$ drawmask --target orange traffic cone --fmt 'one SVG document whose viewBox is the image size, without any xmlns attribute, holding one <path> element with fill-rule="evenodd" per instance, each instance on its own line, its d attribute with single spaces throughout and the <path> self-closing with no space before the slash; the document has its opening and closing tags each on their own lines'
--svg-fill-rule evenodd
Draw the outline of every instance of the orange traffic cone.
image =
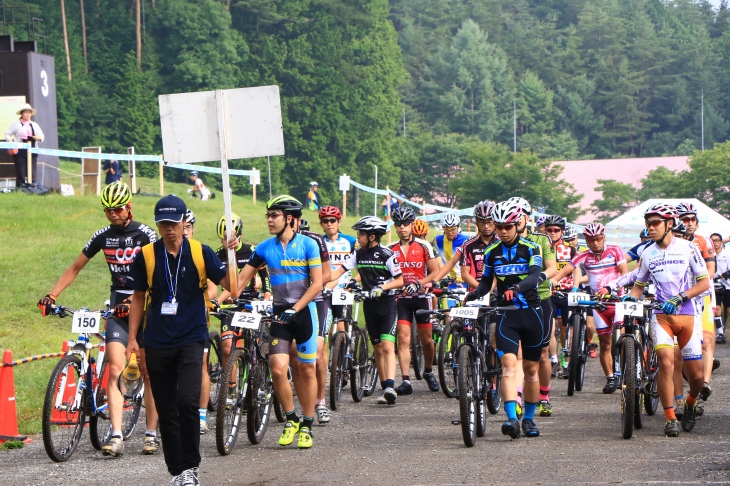
<svg viewBox="0 0 730 486">
<path fill-rule="evenodd" d="M 25 441 L 28 437 L 19 435 L 18 431 L 17 410 L 14 385 L 13 366 L 3 366 L 12 364 L 12 351 L 5 349 L 2 361 L 3 365 L 0 369 L 0 443 L 7 441 Z"/>
</svg>

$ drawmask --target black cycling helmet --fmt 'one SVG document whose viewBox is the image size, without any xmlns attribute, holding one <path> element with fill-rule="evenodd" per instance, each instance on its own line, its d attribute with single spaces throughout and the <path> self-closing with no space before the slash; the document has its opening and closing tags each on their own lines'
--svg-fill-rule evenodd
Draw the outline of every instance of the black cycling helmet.
<svg viewBox="0 0 730 486">
<path fill-rule="evenodd" d="M 305 231 L 309 231 L 310 229 L 310 225 L 308 221 L 304 219 L 301 219 L 300 222 L 299 226 L 299 230 Z"/>
<path fill-rule="evenodd" d="M 404 222 L 408 224 L 412 223 L 416 219 L 416 215 L 412 208 L 400 206 L 392 211 L 392 217 L 393 221 Z"/>
<path fill-rule="evenodd" d="M 266 207 L 267 210 L 281 210 L 286 213 L 291 215 L 296 218 L 301 218 L 302 212 L 303 204 L 293 197 L 288 195 L 276 195 L 267 202 Z"/>
<path fill-rule="evenodd" d="M 642 238 L 650 238 L 649 233 L 647 228 L 644 228 L 640 233 L 639 237 Z"/>
<path fill-rule="evenodd" d="M 373 216 L 367 216 L 360 219 L 352 228 L 357 231 L 362 231 L 368 234 L 373 234 L 381 236 L 387 232 L 387 223 L 381 219 L 377 217 Z"/>
<path fill-rule="evenodd" d="M 546 228 L 552 226 L 556 226 L 562 229 L 560 230 L 565 230 L 565 219 L 558 215 L 550 215 L 545 218 L 544 224 Z"/>
</svg>

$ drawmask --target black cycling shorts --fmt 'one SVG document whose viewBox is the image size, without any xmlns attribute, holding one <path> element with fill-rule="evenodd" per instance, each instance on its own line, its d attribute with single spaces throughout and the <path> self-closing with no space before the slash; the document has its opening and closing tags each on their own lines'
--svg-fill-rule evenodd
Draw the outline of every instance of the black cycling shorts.
<svg viewBox="0 0 730 486">
<path fill-rule="evenodd" d="M 730 308 L 730 289 L 724 289 L 720 292 L 716 291 L 715 294 L 715 299 L 718 306 L 722 304 L 726 310 Z"/>
<path fill-rule="evenodd" d="M 541 301 L 541 308 L 542 308 L 545 326 L 545 334 L 543 337 L 543 347 L 549 346 L 550 341 L 553 330 L 553 322 L 554 312 L 552 303 L 549 299 L 547 300 Z"/>
<path fill-rule="evenodd" d="M 367 299 L 363 301 L 363 308 L 366 325 L 370 340 L 373 345 L 380 343 L 382 341 L 389 341 L 395 343 L 396 327 L 396 318 L 397 314 L 395 297 L 391 296 L 384 296 L 379 299 Z"/>
<path fill-rule="evenodd" d="M 541 356 L 546 325 L 541 307 L 527 307 L 529 308 L 508 311 L 498 319 L 496 330 L 496 343 L 499 356 L 509 353 L 517 356 L 521 340 L 522 346 L 522 358 L 529 361 L 539 361 Z"/>
<path fill-rule="evenodd" d="M 560 315 L 562 326 L 566 326 L 568 323 L 570 313 L 570 309 L 568 305 L 568 301 L 567 296 L 561 297 L 557 295 L 553 295 L 550 300 L 553 306 L 554 310 L 554 317 L 558 318 L 557 317 L 558 310 L 560 311 Z"/>
<path fill-rule="evenodd" d="M 289 354 L 292 341 L 296 340 L 296 348 L 299 361 L 306 363 L 312 363 L 316 362 L 317 350 L 317 332 L 318 322 L 316 306 L 314 302 L 310 302 L 306 308 L 297 313 L 295 320 L 289 324 L 285 325 L 277 321 L 271 322 L 270 333 L 270 354 Z M 279 315 L 286 310 L 291 308 L 291 306 L 274 306 L 273 311 L 275 315 Z"/>
<path fill-rule="evenodd" d="M 128 343 L 128 335 L 129 329 L 128 318 L 110 317 L 107 320 L 105 329 L 106 337 L 105 336 L 106 343 L 117 342 L 121 343 L 126 347 Z M 117 305 L 121 303 L 126 299 L 130 298 L 133 294 L 128 294 L 120 293 L 116 291 L 112 291 L 110 297 L 110 305 L 112 309 Z M 138 332 L 138 338 L 142 338 L 142 332 Z M 140 347 L 142 346 L 140 342 Z"/>
<path fill-rule="evenodd" d="M 327 337 L 329 330 L 330 325 L 332 321 L 331 303 L 331 299 L 324 299 L 320 301 L 315 301 L 318 317 L 318 337 Z"/>
<path fill-rule="evenodd" d="M 406 325 L 411 326 L 416 314 L 417 310 L 432 310 L 432 301 L 430 297 L 416 297 L 408 298 L 402 297 L 397 299 L 397 320 L 399 325 Z M 417 327 L 429 327 L 432 325 L 428 316 L 427 316 L 416 319 Z"/>
</svg>

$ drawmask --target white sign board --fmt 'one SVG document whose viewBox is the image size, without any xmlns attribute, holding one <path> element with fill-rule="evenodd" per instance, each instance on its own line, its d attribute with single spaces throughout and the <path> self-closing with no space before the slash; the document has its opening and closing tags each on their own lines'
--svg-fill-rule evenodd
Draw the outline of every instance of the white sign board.
<svg viewBox="0 0 730 486">
<path fill-rule="evenodd" d="M 279 86 L 258 87 L 223 90 L 223 103 L 227 159 L 237 159 L 279 155 L 284 155 L 284 145 Z M 161 130 L 165 163 L 173 164 L 218 161 L 223 160 L 218 137 L 218 123 L 214 90 L 202 92 L 159 95 L 159 101 Z"/>
<path fill-rule="evenodd" d="M 349 190 L 350 182 L 350 177 L 345 174 L 339 177 L 339 190 L 343 192 L 347 191 Z"/>
<path fill-rule="evenodd" d="M 253 185 L 259 185 L 261 184 L 260 179 L 260 171 L 257 169 L 253 169 L 253 170 L 252 174 L 248 177 L 250 177 L 250 184 Z"/>
</svg>

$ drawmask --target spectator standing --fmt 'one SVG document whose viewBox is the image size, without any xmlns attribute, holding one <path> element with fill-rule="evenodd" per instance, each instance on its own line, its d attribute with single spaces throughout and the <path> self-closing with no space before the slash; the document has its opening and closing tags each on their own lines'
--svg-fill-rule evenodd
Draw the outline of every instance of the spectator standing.
<svg viewBox="0 0 730 486">
<path fill-rule="evenodd" d="M 105 184 L 110 184 L 117 181 L 122 179 L 122 172 L 120 163 L 116 160 L 106 160 L 103 162 L 102 169 L 105 174 Z"/>
<path fill-rule="evenodd" d="M 37 147 L 38 143 L 44 141 L 44 135 L 39 125 L 30 118 L 38 112 L 27 102 L 15 113 L 20 116 L 19 120 L 14 121 L 5 133 L 5 140 L 9 142 L 26 143 L 30 143 L 32 147 Z M 28 154 L 27 149 L 12 149 L 11 153 L 13 156 L 16 175 L 16 187 L 28 186 L 27 162 L 28 160 Z M 32 154 L 32 180 L 34 183 L 37 179 L 37 154 Z"/>
</svg>

